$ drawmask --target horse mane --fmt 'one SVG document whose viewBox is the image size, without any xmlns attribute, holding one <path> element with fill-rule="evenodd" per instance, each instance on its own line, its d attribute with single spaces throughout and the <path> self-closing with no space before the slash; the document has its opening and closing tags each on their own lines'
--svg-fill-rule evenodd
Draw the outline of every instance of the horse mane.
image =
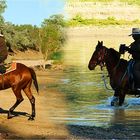
<svg viewBox="0 0 140 140">
<path fill-rule="evenodd" d="M 109 50 L 112 55 L 118 59 L 120 59 L 120 53 L 115 50 L 116 49 L 110 48 Z"/>
<path fill-rule="evenodd" d="M 124 59 L 121 59 L 120 58 L 120 53 L 115 50 L 116 49 L 110 48 L 109 49 L 109 50 L 113 57 L 117 59 L 115 60 L 119 59 L 121 60 L 120 61 L 120 64 L 126 66 L 128 65 L 128 61 Z"/>
</svg>

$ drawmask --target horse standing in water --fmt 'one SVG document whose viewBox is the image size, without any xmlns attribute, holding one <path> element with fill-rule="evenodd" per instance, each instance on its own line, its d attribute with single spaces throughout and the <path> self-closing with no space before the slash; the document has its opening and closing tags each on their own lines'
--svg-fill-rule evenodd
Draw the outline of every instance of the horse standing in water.
<svg viewBox="0 0 140 140">
<path fill-rule="evenodd" d="M 106 66 L 110 80 L 110 84 L 112 88 L 114 91 L 114 96 L 112 102 L 111 100 L 111 105 L 114 106 L 119 100 L 119 104 L 120 106 L 123 104 L 125 97 L 126 94 L 137 95 L 137 94 L 140 95 L 139 92 L 133 89 L 132 88 L 132 83 L 130 83 L 129 79 L 129 75 L 127 69 L 128 65 L 128 61 L 124 60 L 125 59 L 120 59 L 120 53 L 111 48 L 109 48 L 109 49 L 104 46 L 103 45 L 103 41 L 98 41 L 98 43 L 96 47 L 96 49 L 93 54 L 89 62 L 88 68 L 93 71 L 98 64 L 101 68 L 101 70 L 103 66 Z"/>
<path fill-rule="evenodd" d="M 0 90 L 9 89 L 7 88 L 12 88 L 13 91 L 16 97 L 16 103 L 10 108 L 8 112 L 8 116 L 7 118 L 9 119 L 13 117 L 12 112 L 13 114 L 14 109 L 23 101 L 23 96 L 22 98 L 21 90 L 23 90 L 27 96 L 30 101 L 32 109 L 32 113 L 29 118 L 28 120 L 34 120 L 35 114 L 35 99 L 33 95 L 32 94 L 31 89 L 32 79 L 37 92 L 39 91 L 38 87 L 38 83 L 36 77 L 35 71 L 33 69 L 26 66 L 20 63 L 17 63 L 16 65 L 16 69 L 10 72 L 5 73 L 4 75 L 0 75 Z"/>
</svg>

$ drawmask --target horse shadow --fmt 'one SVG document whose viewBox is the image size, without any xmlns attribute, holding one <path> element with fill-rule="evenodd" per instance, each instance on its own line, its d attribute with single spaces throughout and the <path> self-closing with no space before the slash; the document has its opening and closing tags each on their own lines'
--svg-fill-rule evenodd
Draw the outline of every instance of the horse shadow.
<svg viewBox="0 0 140 140">
<path fill-rule="evenodd" d="M 15 117 L 23 116 L 26 117 L 30 117 L 30 114 L 29 114 L 25 112 L 13 111 L 12 114 L 13 115 L 12 118 Z M 0 108 L 0 114 L 8 114 L 9 110 L 6 110 L 2 108 Z"/>
</svg>

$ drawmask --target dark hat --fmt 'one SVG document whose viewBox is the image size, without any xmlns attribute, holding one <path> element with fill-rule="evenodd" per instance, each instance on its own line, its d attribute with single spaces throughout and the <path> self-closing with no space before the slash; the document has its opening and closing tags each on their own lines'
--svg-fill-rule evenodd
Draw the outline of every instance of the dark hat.
<svg viewBox="0 0 140 140">
<path fill-rule="evenodd" d="M 133 35 L 140 34 L 140 29 L 138 28 L 132 28 L 132 34 L 128 35 L 130 36 Z"/>
</svg>

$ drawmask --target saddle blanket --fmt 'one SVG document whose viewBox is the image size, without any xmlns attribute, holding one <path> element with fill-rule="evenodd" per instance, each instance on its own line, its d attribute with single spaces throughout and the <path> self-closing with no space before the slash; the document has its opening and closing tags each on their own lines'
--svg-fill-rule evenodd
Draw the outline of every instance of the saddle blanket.
<svg viewBox="0 0 140 140">
<path fill-rule="evenodd" d="M 6 69 L 6 71 L 3 75 L 5 74 L 13 71 L 16 70 L 17 66 L 17 63 L 15 62 L 13 62 L 5 65 Z M 2 75 L 1 73 L 0 75 Z"/>
</svg>

